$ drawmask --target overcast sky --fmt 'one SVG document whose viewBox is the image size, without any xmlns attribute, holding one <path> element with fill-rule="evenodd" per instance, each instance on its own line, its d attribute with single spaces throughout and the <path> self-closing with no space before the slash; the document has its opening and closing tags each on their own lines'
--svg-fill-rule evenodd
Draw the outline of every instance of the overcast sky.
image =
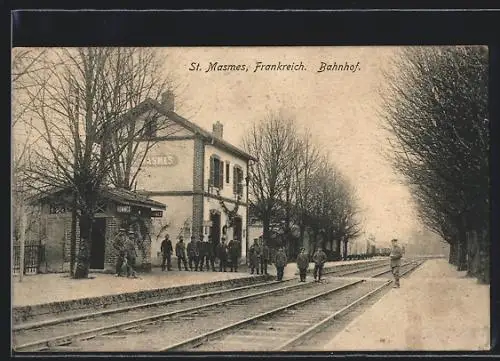
<svg viewBox="0 0 500 361">
<path fill-rule="evenodd" d="M 383 121 L 378 113 L 380 103 L 379 90 L 384 83 L 383 68 L 390 71 L 389 61 L 399 49 L 392 47 L 245 47 L 207 48 L 174 48 L 164 49 L 167 55 L 165 69 L 172 74 L 178 86 L 179 104 L 178 112 L 209 131 L 216 120 L 224 124 L 224 139 L 241 146 L 242 137 L 251 124 L 265 116 L 269 110 L 284 110 L 295 117 L 300 126 L 308 126 L 321 148 L 356 187 L 363 212 L 365 232 L 374 234 L 379 242 L 384 243 L 395 237 L 406 240 L 418 225 L 409 193 L 382 154 L 390 149 L 387 140 L 388 134 L 382 129 Z M 256 63 L 275 64 L 279 62 L 289 64 L 304 64 L 306 71 L 254 71 Z M 210 62 L 222 64 L 245 64 L 250 70 L 241 72 L 205 72 Z M 358 66 L 357 71 L 326 71 L 318 74 L 321 62 Z M 189 71 L 192 62 L 200 63 L 201 71 Z"/>
</svg>

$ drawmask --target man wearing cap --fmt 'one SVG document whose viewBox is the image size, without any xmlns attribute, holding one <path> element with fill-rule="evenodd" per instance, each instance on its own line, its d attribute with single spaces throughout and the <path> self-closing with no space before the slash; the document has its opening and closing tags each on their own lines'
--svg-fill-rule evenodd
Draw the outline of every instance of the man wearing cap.
<svg viewBox="0 0 500 361">
<path fill-rule="evenodd" d="M 116 275 L 117 277 L 122 276 L 122 268 L 125 257 L 125 245 L 127 237 L 126 231 L 124 228 L 120 228 L 117 234 L 114 239 L 113 246 L 115 249 L 117 254 L 116 267 Z"/>
<path fill-rule="evenodd" d="M 401 248 L 398 244 L 398 240 L 396 239 L 392 239 L 391 242 L 392 246 L 390 256 L 390 265 L 392 273 L 394 277 L 394 288 L 399 288 L 400 286 L 399 276 L 401 260 L 403 253 L 402 249 Z"/>
<path fill-rule="evenodd" d="M 161 244 L 161 246 L 162 258 L 163 258 L 161 267 L 164 272 L 166 268 L 169 272 L 170 271 L 172 270 L 171 265 L 171 256 L 173 252 L 172 242 L 169 238 L 169 234 L 166 234 L 164 239 Z"/>
<path fill-rule="evenodd" d="M 306 277 L 307 271 L 309 264 L 309 256 L 306 252 L 304 247 L 302 247 L 298 256 L 297 257 L 297 266 L 299 270 L 300 280 L 300 282 L 304 282 L 306 281 Z"/>
<path fill-rule="evenodd" d="M 178 266 L 178 270 L 181 271 L 181 261 L 186 271 L 188 270 L 186 258 L 186 247 L 182 236 L 180 236 L 175 248 Z"/>
<path fill-rule="evenodd" d="M 278 251 L 276 252 L 275 259 L 275 263 L 274 261 L 277 271 L 277 281 L 282 281 L 284 273 L 284 268 L 286 267 L 287 263 L 287 257 L 285 251 L 283 247 L 279 247 Z"/>
<path fill-rule="evenodd" d="M 254 271 L 256 268 L 257 275 L 259 274 L 260 256 L 260 247 L 258 243 L 258 239 L 256 238 L 255 237 L 254 242 L 252 245 L 249 249 L 250 261 L 250 273 L 254 275 Z"/>
<path fill-rule="evenodd" d="M 219 272 L 226 272 L 227 252 L 228 254 L 227 246 L 225 242 L 225 238 L 223 237 L 222 236 L 221 242 L 217 245 L 217 249 L 216 252 L 220 262 L 219 265 Z"/>
<path fill-rule="evenodd" d="M 321 247 L 318 247 L 313 256 L 313 260 L 315 264 L 314 273 L 314 278 L 316 282 L 320 282 L 321 280 L 323 268 L 325 263 L 327 259 L 326 253 L 323 251 Z"/>
<path fill-rule="evenodd" d="M 126 254 L 127 262 L 127 275 L 128 277 L 132 276 L 133 278 L 137 277 L 136 274 L 135 267 L 137 254 L 135 246 L 135 233 L 133 230 L 129 230 L 125 245 Z"/>
<path fill-rule="evenodd" d="M 270 260 L 270 253 L 268 245 L 267 247 L 267 242 L 261 236 L 260 240 L 261 244 L 261 255 L 260 262 L 261 274 L 263 274 L 267 275 L 268 273 L 267 269 L 269 260 Z"/>
</svg>

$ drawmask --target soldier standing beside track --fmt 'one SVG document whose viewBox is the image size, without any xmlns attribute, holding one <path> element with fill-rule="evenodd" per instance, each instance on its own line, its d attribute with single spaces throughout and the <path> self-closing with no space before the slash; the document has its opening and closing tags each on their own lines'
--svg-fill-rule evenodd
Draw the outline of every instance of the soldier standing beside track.
<svg viewBox="0 0 500 361">
<path fill-rule="evenodd" d="M 172 270 L 171 265 L 171 257 L 173 250 L 171 241 L 168 234 L 166 234 L 164 239 L 161 244 L 162 259 L 162 263 L 161 267 L 164 272 L 166 268 L 169 272 L 170 271 Z"/>
<path fill-rule="evenodd" d="M 192 236 L 192 240 L 194 253 L 194 259 L 195 271 L 201 271 L 200 258 L 200 253 L 201 241 L 199 240 L 194 236 Z"/>
<path fill-rule="evenodd" d="M 302 247 L 300 253 L 297 257 L 297 265 L 299 270 L 300 278 L 300 282 L 304 282 L 306 281 L 306 277 L 307 271 L 309 264 L 309 256 L 306 252 L 304 247 Z"/>
<path fill-rule="evenodd" d="M 127 277 L 131 277 L 136 278 L 137 274 L 134 268 L 136 263 L 137 253 L 135 248 L 135 244 L 134 239 L 135 239 L 135 235 L 134 231 L 130 230 L 129 229 L 128 236 L 125 242 L 125 247 L 127 263 Z"/>
<path fill-rule="evenodd" d="M 209 267 L 209 260 L 210 262 L 212 272 L 215 272 L 215 245 L 211 235 L 209 235 L 208 238 L 206 262 L 206 267 L 208 271 Z"/>
<path fill-rule="evenodd" d="M 275 259 L 275 263 L 274 261 L 277 271 L 277 281 L 282 281 L 284 273 L 284 268 L 286 267 L 287 263 L 287 257 L 283 247 L 279 247 L 278 251 L 276 252 Z"/>
<path fill-rule="evenodd" d="M 231 263 L 230 270 L 232 272 L 237 272 L 238 270 L 238 258 L 241 252 L 240 243 L 237 239 L 235 240 L 231 240 L 228 245 L 229 254 Z"/>
<path fill-rule="evenodd" d="M 194 237 L 191 237 L 191 239 L 187 244 L 186 251 L 187 249 L 187 256 L 188 260 L 189 270 L 192 271 L 194 267 L 193 267 L 195 251 L 194 253 Z"/>
<path fill-rule="evenodd" d="M 225 243 L 225 238 L 223 237 L 217 247 L 216 253 L 220 263 L 219 264 L 219 272 L 226 272 L 227 251 L 227 246 Z"/>
<path fill-rule="evenodd" d="M 268 273 L 267 269 L 269 260 L 270 260 L 270 253 L 268 245 L 267 247 L 267 243 L 262 237 L 261 240 L 261 256 L 260 260 L 261 274 L 263 274 L 267 275 Z"/>
<path fill-rule="evenodd" d="M 390 256 L 390 265 L 392 273 L 394 277 L 394 288 L 399 288 L 400 286 L 399 276 L 401 260 L 402 256 L 403 253 L 401 247 L 397 244 L 398 240 L 397 239 L 393 239 L 391 240 L 392 246 Z"/>
<path fill-rule="evenodd" d="M 178 270 L 181 271 L 181 260 L 183 264 L 186 271 L 188 270 L 186 258 L 186 250 L 182 235 L 180 236 L 175 248 L 178 265 Z"/>
<path fill-rule="evenodd" d="M 324 265 L 327 259 L 326 253 L 323 251 L 321 247 L 318 247 L 313 256 L 313 260 L 315 264 L 314 273 L 314 278 L 316 282 L 320 282 Z"/>
<path fill-rule="evenodd" d="M 259 274 L 260 256 L 260 247 L 258 244 L 258 238 L 254 239 L 254 244 L 250 247 L 249 251 L 250 257 L 250 264 L 251 274 L 255 274 L 254 273 L 255 268 L 257 272 L 257 276 Z"/>
<path fill-rule="evenodd" d="M 126 237 L 127 239 L 126 231 L 124 228 L 120 228 L 117 235 L 116 236 L 113 245 L 117 253 L 116 268 L 116 276 L 118 277 L 122 276 L 122 267 L 124 262 L 125 256 L 125 247 Z"/>
<path fill-rule="evenodd" d="M 200 234 L 199 239 L 198 245 L 199 249 L 199 271 L 203 271 L 205 260 L 207 256 L 208 248 L 208 242 L 205 241 L 204 238 L 203 234 Z M 206 266 L 207 271 L 209 270 L 208 263 L 207 261 L 207 268 Z"/>
</svg>

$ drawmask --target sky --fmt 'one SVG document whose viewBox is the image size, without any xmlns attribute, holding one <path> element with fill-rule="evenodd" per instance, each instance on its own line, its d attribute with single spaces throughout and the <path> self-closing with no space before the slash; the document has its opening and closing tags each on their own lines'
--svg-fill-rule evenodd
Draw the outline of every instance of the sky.
<svg viewBox="0 0 500 361">
<path fill-rule="evenodd" d="M 416 229 L 420 228 L 408 189 L 402 183 L 401 177 L 394 173 L 385 154 L 391 149 L 387 139 L 389 135 L 383 128 L 384 123 L 379 111 L 381 103 L 380 92 L 386 82 L 384 71 L 393 72 L 389 62 L 398 53 L 398 48 L 392 47 L 200 47 L 196 48 L 165 48 L 165 72 L 169 74 L 177 85 L 177 112 L 210 131 L 214 122 L 219 121 L 224 125 L 224 139 L 239 146 L 245 133 L 253 123 L 265 117 L 268 112 L 282 110 L 295 118 L 300 128 L 308 127 L 321 149 L 356 188 L 365 233 L 375 235 L 378 244 L 388 243 L 391 238 L 409 239 Z M 253 71 L 258 61 L 264 64 L 304 64 L 305 71 Z M 222 64 L 246 65 L 249 71 L 205 71 L 211 62 Z M 329 64 L 349 64 L 354 71 L 331 71 L 317 72 L 322 62 Z M 190 71 L 191 63 L 200 63 L 200 71 Z"/>
</svg>

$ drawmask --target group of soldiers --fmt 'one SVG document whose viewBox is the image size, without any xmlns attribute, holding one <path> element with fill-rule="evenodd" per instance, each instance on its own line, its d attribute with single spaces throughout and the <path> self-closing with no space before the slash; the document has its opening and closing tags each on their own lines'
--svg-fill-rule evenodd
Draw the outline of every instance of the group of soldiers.
<svg viewBox="0 0 500 361">
<path fill-rule="evenodd" d="M 226 239 L 223 237 L 220 242 L 216 244 L 212 241 L 210 236 L 207 238 L 200 234 L 199 238 L 192 236 L 190 241 L 186 245 L 182 236 L 180 236 L 175 247 L 175 254 L 177 258 L 177 262 L 178 270 L 181 271 L 183 265 L 185 271 L 204 271 L 204 267 L 208 271 L 216 271 L 215 264 L 215 259 L 219 259 L 219 272 L 226 272 L 229 262 L 230 272 L 237 272 L 239 259 L 241 252 L 241 242 L 238 240 L 231 240 L 226 245 Z M 161 250 L 163 258 L 162 263 L 162 270 L 172 271 L 171 258 L 174 250 L 169 235 L 167 234 L 161 244 Z"/>
</svg>

